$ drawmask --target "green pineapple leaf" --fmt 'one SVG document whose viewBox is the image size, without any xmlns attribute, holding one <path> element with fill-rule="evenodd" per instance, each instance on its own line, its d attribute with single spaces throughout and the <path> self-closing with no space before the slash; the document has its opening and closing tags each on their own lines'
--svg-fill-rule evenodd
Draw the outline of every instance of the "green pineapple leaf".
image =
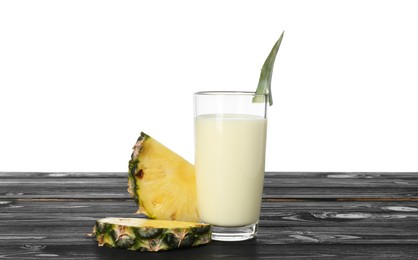
<svg viewBox="0 0 418 260">
<path fill-rule="evenodd" d="M 259 81 L 255 94 L 258 95 L 268 95 L 269 103 L 270 107 L 273 103 L 271 88 L 271 83 L 275 59 L 280 46 L 284 35 L 284 30 L 281 35 L 273 47 L 269 55 L 265 61 L 261 70 Z M 264 102 L 264 99 L 259 96 L 257 96 L 253 98 L 253 102 L 256 103 Z"/>
</svg>

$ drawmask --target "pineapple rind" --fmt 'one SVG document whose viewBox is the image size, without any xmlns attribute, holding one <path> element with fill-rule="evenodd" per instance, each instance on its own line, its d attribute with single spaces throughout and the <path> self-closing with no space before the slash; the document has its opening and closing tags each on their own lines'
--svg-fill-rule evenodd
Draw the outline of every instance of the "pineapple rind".
<svg viewBox="0 0 418 260">
<path fill-rule="evenodd" d="M 146 140 L 150 138 L 150 136 L 149 136 L 143 132 L 141 132 L 134 147 L 133 146 L 133 151 L 131 155 L 131 160 L 129 161 L 128 184 L 128 192 L 130 193 L 131 197 L 133 197 L 139 208 L 137 212 L 135 213 L 142 214 L 143 214 L 151 218 L 155 218 L 154 216 L 145 210 L 145 208 L 140 199 L 137 191 L 138 187 L 136 175 L 139 162 L 138 156 L 142 149 L 143 145 L 142 145 Z"/>
<path fill-rule="evenodd" d="M 133 151 L 131 155 L 131 160 L 129 161 L 129 165 L 128 180 L 129 178 L 128 187 L 128 191 L 132 197 L 134 197 L 136 202 L 138 202 L 139 201 L 138 196 L 135 192 L 135 189 L 137 185 L 135 176 L 137 172 L 138 162 L 139 164 L 138 156 L 140 152 L 142 149 L 142 145 L 145 140 L 149 138 L 149 136 L 142 132 L 141 132 L 140 136 L 139 136 L 135 145 L 133 149 Z"/>
<path fill-rule="evenodd" d="M 211 241 L 211 230 L 210 225 L 190 222 L 185 227 L 184 222 L 176 228 L 176 221 L 171 222 L 167 227 L 154 227 L 143 225 L 134 226 L 129 222 L 133 220 L 120 218 L 117 222 L 111 220 L 113 218 L 106 218 L 97 220 L 92 234 L 101 246 L 124 248 L 135 251 L 154 251 L 168 250 L 186 247 L 192 247 L 206 244 Z M 154 220 L 149 220 L 149 224 Z M 120 224 L 126 222 L 126 225 Z"/>
</svg>

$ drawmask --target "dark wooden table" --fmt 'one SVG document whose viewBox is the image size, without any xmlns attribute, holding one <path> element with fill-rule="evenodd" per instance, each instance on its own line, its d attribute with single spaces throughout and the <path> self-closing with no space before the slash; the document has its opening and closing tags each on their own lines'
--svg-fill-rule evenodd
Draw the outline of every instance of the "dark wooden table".
<svg viewBox="0 0 418 260">
<path fill-rule="evenodd" d="M 96 219 L 107 217 L 135 217 L 136 205 L 127 192 L 127 175 L 123 173 L 38 173 L 0 172 L 0 259 L 142 259 L 146 258 L 165 259 L 214 259 L 218 258 L 255 259 L 418 259 L 418 173 L 326 173 L 272 172 L 266 173 L 265 186 L 259 233 L 257 239 L 241 242 L 213 242 L 201 247 L 154 253 L 137 252 L 99 247 L 93 239 L 85 235 L 91 231 Z"/>
</svg>

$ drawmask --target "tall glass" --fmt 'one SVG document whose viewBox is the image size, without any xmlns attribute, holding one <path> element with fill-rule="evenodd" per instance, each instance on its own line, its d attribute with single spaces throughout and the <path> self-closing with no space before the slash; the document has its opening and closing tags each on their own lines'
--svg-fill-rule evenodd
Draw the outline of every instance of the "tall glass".
<svg viewBox="0 0 418 260">
<path fill-rule="evenodd" d="M 212 239 L 223 241 L 237 241 L 250 239 L 256 236 L 261 206 L 265 168 L 265 155 L 267 123 L 267 95 L 257 95 L 253 92 L 209 91 L 194 93 L 195 133 L 195 157 L 196 183 L 199 215 L 202 222 L 212 224 Z"/>
</svg>

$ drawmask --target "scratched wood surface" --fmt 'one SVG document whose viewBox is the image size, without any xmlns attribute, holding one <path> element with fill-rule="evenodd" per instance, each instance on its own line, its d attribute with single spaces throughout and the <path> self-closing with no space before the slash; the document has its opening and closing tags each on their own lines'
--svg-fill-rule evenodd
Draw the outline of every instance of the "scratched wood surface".
<svg viewBox="0 0 418 260">
<path fill-rule="evenodd" d="M 132 252 L 124 250 L 101 247 L 85 234 L 90 232 L 96 219 L 110 216 L 123 217 L 135 217 L 136 206 L 127 193 L 127 178 L 125 173 L 38 173 L 0 172 L 0 259 L 138 259 L 142 258 L 161 259 L 216 259 L 221 258 L 252 259 L 338 259 L 417 259 L 418 253 L 418 173 L 338 173 L 268 172 L 266 176 L 258 239 L 232 243 L 212 242 L 208 245 L 196 248 L 154 253 Z"/>
</svg>

